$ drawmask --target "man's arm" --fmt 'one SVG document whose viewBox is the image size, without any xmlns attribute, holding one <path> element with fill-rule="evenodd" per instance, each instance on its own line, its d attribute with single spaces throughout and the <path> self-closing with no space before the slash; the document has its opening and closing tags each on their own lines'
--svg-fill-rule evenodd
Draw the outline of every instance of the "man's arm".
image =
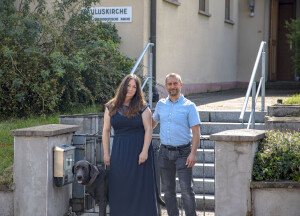
<svg viewBox="0 0 300 216">
<path fill-rule="evenodd" d="M 191 127 L 193 136 L 192 143 L 192 147 L 191 152 L 187 159 L 186 164 L 188 168 L 189 168 L 195 165 L 196 161 L 196 157 L 197 149 L 199 144 L 200 136 L 200 126 L 199 124 Z"/>
<path fill-rule="evenodd" d="M 153 118 L 152 116 L 152 129 L 153 129 L 157 126 L 158 122 L 156 122 Z"/>
</svg>

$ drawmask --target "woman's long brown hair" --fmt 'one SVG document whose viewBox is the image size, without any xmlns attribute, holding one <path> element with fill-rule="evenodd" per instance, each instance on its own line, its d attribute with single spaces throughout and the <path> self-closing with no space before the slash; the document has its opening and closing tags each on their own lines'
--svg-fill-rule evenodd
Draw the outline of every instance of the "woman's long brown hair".
<svg viewBox="0 0 300 216">
<path fill-rule="evenodd" d="M 130 118 L 134 117 L 134 116 L 138 115 L 141 110 L 146 104 L 146 102 L 144 98 L 144 95 L 141 88 L 141 82 L 139 78 L 135 75 L 133 74 L 129 74 L 124 78 L 119 86 L 115 95 L 114 98 L 109 101 L 106 105 L 109 109 L 109 113 L 110 117 L 115 116 L 116 112 L 120 110 L 125 100 L 125 99 L 127 92 L 128 85 L 131 79 L 134 79 L 136 83 L 136 92 L 130 102 L 129 107 L 123 114 L 125 117 Z"/>
</svg>

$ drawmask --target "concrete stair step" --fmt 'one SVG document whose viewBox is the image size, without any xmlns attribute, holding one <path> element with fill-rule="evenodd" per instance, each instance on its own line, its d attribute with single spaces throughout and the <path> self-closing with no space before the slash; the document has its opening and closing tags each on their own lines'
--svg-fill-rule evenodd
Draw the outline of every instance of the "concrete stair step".
<svg viewBox="0 0 300 216">
<path fill-rule="evenodd" d="M 193 187 L 195 194 L 199 194 L 214 195 L 215 189 L 214 179 L 212 178 L 194 178 L 193 181 Z M 176 191 L 177 193 L 181 193 L 180 185 L 178 177 L 176 179 Z M 164 192 L 163 190 L 162 192 Z"/>
<path fill-rule="evenodd" d="M 240 123 L 239 116 L 240 118 L 241 111 L 226 111 L 220 110 L 218 111 L 199 111 L 199 115 L 201 120 L 201 122 L 231 122 Z M 255 115 L 255 119 L 257 123 L 264 123 L 265 119 L 264 118 L 267 113 L 266 111 L 256 111 Z M 245 112 L 244 118 L 244 122 L 248 122 L 250 115 L 251 112 Z"/>
<path fill-rule="evenodd" d="M 195 194 L 199 194 L 214 195 L 215 189 L 215 183 L 213 178 L 193 178 L 193 187 Z M 177 193 L 181 193 L 181 190 L 179 180 L 177 176 L 176 179 L 176 191 Z M 164 192 L 164 190 L 161 191 Z"/>
<path fill-rule="evenodd" d="M 228 130 L 240 129 L 247 128 L 247 124 L 235 123 L 214 122 L 213 122 L 203 122 L 201 126 L 200 125 L 201 134 L 208 135 Z M 264 124 L 262 123 L 256 123 L 255 125 L 255 129 L 262 130 L 264 130 Z"/>
<path fill-rule="evenodd" d="M 195 195 L 196 203 L 196 209 L 199 210 L 204 210 L 213 211 L 215 208 L 215 196 L 213 195 L 209 195 L 197 194 Z M 181 198 L 181 194 L 179 193 L 176 194 L 176 195 L 179 208 L 183 207 L 182 206 Z M 161 195 L 164 199 L 164 193 L 161 193 Z"/>
<path fill-rule="evenodd" d="M 193 178 L 214 178 L 214 163 L 196 163 L 193 168 Z"/>
<path fill-rule="evenodd" d="M 214 149 L 215 145 L 215 141 L 209 140 L 209 137 L 211 136 L 207 135 L 201 135 L 199 147 L 198 145 L 198 148 L 205 149 Z"/>
<path fill-rule="evenodd" d="M 201 163 L 205 162 L 203 163 L 214 163 L 215 159 L 214 149 L 199 149 L 198 147 L 196 157 L 197 162 Z"/>
<path fill-rule="evenodd" d="M 270 89 L 283 90 L 290 90 L 294 91 L 300 89 L 300 82 L 294 81 L 279 81 L 275 82 L 266 82 L 266 89 Z"/>
</svg>

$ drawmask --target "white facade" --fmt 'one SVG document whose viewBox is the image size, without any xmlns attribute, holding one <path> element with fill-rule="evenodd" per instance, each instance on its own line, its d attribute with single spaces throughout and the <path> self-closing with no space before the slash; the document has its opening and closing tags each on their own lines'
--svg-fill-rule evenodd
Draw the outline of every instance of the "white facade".
<svg viewBox="0 0 300 216">
<path fill-rule="evenodd" d="M 225 19 L 225 0 L 205 0 L 205 11 L 199 12 L 200 0 L 191 0 L 187 1 L 179 0 L 130 0 L 126 1 L 120 0 L 102 0 L 98 7 L 119 7 L 132 6 L 132 22 L 126 23 L 115 23 L 122 39 L 121 50 L 124 54 L 134 58 L 138 58 L 147 44 L 151 36 L 156 38 L 155 48 L 156 52 L 154 56 L 156 60 L 155 67 L 155 78 L 162 96 L 166 95 L 163 87 L 166 74 L 173 72 L 181 74 L 184 85 L 182 91 L 186 94 L 221 90 L 247 86 L 250 79 L 256 57 L 261 41 L 268 42 L 266 49 L 266 73 L 265 77 L 267 81 L 281 81 L 276 74 L 277 54 L 272 51 L 273 61 L 269 62 L 269 39 L 277 37 L 277 33 L 270 34 L 270 24 L 279 18 L 280 9 L 274 10 L 274 5 L 279 8 L 281 4 L 290 3 L 297 17 L 299 17 L 300 0 L 267 0 L 255 1 L 254 16 L 250 16 L 250 8 L 247 0 L 230 0 L 230 14 L 229 19 Z M 143 62 L 145 74 L 148 69 L 148 59 L 146 55 Z M 260 65 L 256 78 L 257 81 L 262 70 Z M 269 72 L 269 64 L 274 65 Z M 289 81 L 297 80 L 293 76 Z M 157 6 L 151 9 L 152 3 Z M 154 16 L 150 14 L 155 10 Z M 154 33 L 149 30 L 156 29 Z"/>
</svg>

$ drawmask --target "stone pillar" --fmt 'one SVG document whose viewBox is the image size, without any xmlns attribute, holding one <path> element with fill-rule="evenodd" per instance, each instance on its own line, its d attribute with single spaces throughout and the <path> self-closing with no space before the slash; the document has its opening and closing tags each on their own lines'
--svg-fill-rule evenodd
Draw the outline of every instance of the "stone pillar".
<svg viewBox="0 0 300 216">
<path fill-rule="evenodd" d="M 264 138 L 265 134 L 263 130 L 240 129 L 238 130 L 230 130 L 210 135 L 210 139 L 215 141 L 215 215 L 218 216 L 233 216 L 231 215 L 246 216 L 251 215 L 251 197 L 250 184 L 252 177 L 253 160 L 256 152 L 257 151 L 258 141 Z"/>
<path fill-rule="evenodd" d="M 71 144 L 73 134 L 79 127 L 76 125 L 70 125 L 53 124 L 14 130 L 9 133 L 14 136 L 14 182 L 15 186 L 14 195 L 14 216 L 21 216 L 25 215 L 36 216 L 62 216 L 68 211 L 72 188 L 71 184 L 61 187 L 56 187 L 54 184 L 53 171 L 53 147 L 56 145 Z"/>
</svg>

